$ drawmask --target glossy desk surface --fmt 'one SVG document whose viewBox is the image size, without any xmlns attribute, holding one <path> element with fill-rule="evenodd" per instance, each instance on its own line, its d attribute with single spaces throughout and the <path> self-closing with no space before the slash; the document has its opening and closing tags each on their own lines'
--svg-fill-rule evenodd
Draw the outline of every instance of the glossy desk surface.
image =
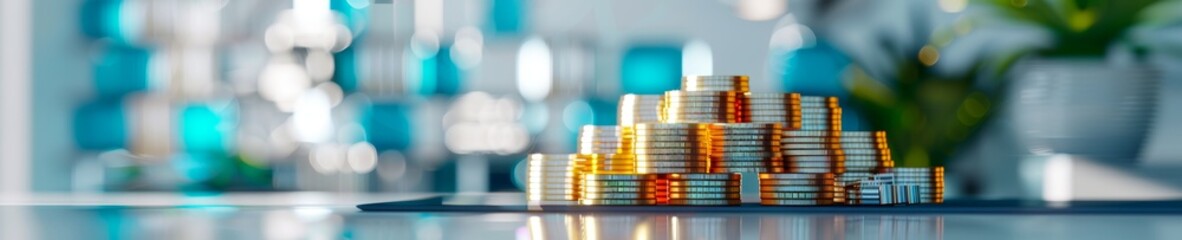
<svg viewBox="0 0 1182 240">
<path fill-rule="evenodd" d="M 804 211 L 785 209 L 762 211 L 717 211 L 713 212 L 651 211 L 574 212 L 468 211 L 450 212 L 428 211 L 361 212 L 355 204 L 422 198 L 430 195 L 410 194 L 362 195 L 319 193 L 230 194 L 200 196 L 163 194 L 128 194 L 0 196 L 0 238 L 5 239 L 630 239 L 1026 239 L 1182 239 L 1182 217 L 1172 206 L 1159 213 L 1143 208 L 1125 213 L 1118 211 L 1088 212 L 1035 211 L 1031 212 L 997 211 L 850 211 L 815 209 Z M 511 203 L 517 194 L 480 196 L 484 201 L 499 204 Z M 1036 206 L 1040 208 L 1059 208 L 1071 206 Z"/>
</svg>

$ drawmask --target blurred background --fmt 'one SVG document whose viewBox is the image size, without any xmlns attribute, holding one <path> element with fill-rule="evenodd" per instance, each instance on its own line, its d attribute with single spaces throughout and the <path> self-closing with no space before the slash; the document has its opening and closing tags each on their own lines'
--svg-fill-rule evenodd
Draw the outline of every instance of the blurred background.
<svg viewBox="0 0 1182 240">
<path fill-rule="evenodd" d="M 347 193 L 490 192 L 521 191 L 525 154 L 574 152 L 577 130 L 582 124 L 615 125 L 617 99 L 624 93 L 654 94 L 678 88 L 681 75 L 750 74 L 754 91 L 841 97 L 845 130 L 886 130 L 899 166 L 947 166 L 948 198 L 1138 199 L 1182 197 L 1182 125 L 1182 72 L 1182 5 L 1179 1 L 1025 0 L 647 0 L 643 1 L 501 0 L 6 0 L 0 2 L 0 192 L 7 194 L 40 193 L 177 192 L 189 194 L 307 191 Z"/>
</svg>

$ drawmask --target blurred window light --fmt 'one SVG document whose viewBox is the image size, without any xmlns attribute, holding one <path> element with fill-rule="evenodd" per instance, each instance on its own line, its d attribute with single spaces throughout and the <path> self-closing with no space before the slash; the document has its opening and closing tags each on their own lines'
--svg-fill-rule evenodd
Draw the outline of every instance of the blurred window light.
<svg viewBox="0 0 1182 240">
<path fill-rule="evenodd" d="M 346 151 L 343 147 L 335 144 L 321 144 L 312 148 L 312 149 L 308 156 L 310 165 L 316 173 L 327 174 L 331 174 L 337 172 L 339 167 L 345 163 Z"/>
<path fill-rule="evenodd" d="M 451 57 L 461 69 L 470 69 L 480 65 L 483 55 L 484 40 L 482 34 L 478 29 L 471 27 L 464 27 L 456 31 L 452 49 L 449 53 Z"/>
<path fill-rule="evenodd" d="M 752 21 L 763 21 L 777 18 L 784 14 L 787 10 L 788 1 L 782 0 L 737 0 L 736 5 L 736 9 L 740 18 Z"/>
<path fill-rule="evenodd" d="M 100 97 L 118 98 L 130 93 L 147 90 L 149 82 L 149 69 L 152 58 L 152 53 L 146 49 L 116 44 L 108 44 L 101 55 L 94 64 L 94 87 Z"/>
<path fill-rule="evenodd" d="M 80 149 L 93 150 L 107 150 L 123 148 L 127 145 L 129 135 L 127 121 L 127 116 L 122 102 L 114 99 L 108 99 L 87 103 L 75 111 L 73 120 L 74 136 L 75 143 Z"/>
<path fill-rule="evenodd" d="M 517 86 L 520 93 L 527 101 L 540 101 L 546 98 L 551 91 L 553 80 L 553 59 L 549 46 L 539 37 L 531 37 L 523 43 L 518 53 L 517 60 Z"/>
<path fill-rule="evenodd" d="M 621 62 L 621 74 L 620 79 L 623 93 L 650 94 L 660 94 L 666 91 L 678 89 L 680 85 L 680 81 L 682 70 L 682 51 L 681 47 L 667 46 L 633 46 L 626 51 Z"/>
<path fill-rule="evenodd" d="M 938 3 L 939 7 L 944 11 L 950 13 L 955 13 L 963 11 L 968 5 L 968 0 L 939 0 Z M 1012 2 L 1017 2 L 1016 0 Z M 1019 4 L 1014 4 L 1017 5 Z"/>
<path fill-rule="evenodd" d="M 289 112 L 293 110 L 295 103 L 306 91 L 312 87 L 312 81 L 304 69 L 299 65 L 289 62 L 290 56 L 273 56 L 273 60 L 265 66 L 260 74 L 258 84 L 258 89 L 259 93 L 263 98 L 274 102 L 281 111 Z"/>
<path fill-rule="evenodd" d="M 443 33 L 444 27 L 443 19 L 444 5 L 444 0 L 414 0 L 414 26 L 416 32 L 429 32 L 437 34 Z"/>
<path fill-rule="evenodd" d="M 303 142 L 318 143 L 326 142 L 333 139 L 334 133 L 334 128 L 331 110 L 332 106 L 330 97 L 319 89 L 315 89 L 308 92 L 302 97 L 297 102 L 291 118 L 291 130 L 296 139 Z"/>
<path fill-rule="evenodd" d="M 326 51 L 320 50 L 309 50 L 305 59 L 305 68 L 311 80 L 315 82 L 321 82 L 328 81 L 332 76 L 335 70 L 335 63 L 332 54 Z"/>
<path fill-rule="evenodd" d="M 81 21 L 80 25 L 83 33 L 92 38 L 104 38 L 111 39 L 122 44 L 138 42 L 143 35 L 145 19 L 147 15 L 146 9 L 142 1 L 127 0 L 90 0 L 83 3 L 81 15 L 79 19 Z"/>
<path fill-rule="evenodd" d="M 347 151 L 347 161 L 351 170 L 356 173 L 363 174 L 371 172 L 376 166 L 378 157 L 377 150 L 370 144 L 366 142 L 359 142 L 351 145 Z"/>
<path fill-rule="evenodd" d="M 492 31 L 499 34 L 515 34 L 523 31 L 527 18 L 526 10 L 527 12 L 526 0 L 489 0 L 489 7 L 488 22 Z"/>
<path fill-rule="evenodd" d="M 683 47 L 682 64 L 682 75 L 713 75 L 713 57 L 711 48 L 705 41 L 699 40 L 694 40 L 689 42 Z"/>
</svg>

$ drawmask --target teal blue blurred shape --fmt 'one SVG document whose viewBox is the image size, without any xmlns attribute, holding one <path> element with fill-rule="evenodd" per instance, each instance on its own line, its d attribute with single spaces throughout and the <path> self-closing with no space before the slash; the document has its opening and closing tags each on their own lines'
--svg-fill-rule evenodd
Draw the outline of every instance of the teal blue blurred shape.
<svg viewBox="0 0 1182 240">
<path fill-rule="evenodd" d="M 586 101 L 591 107 L 594 113 L 593 124 L 596 125 L 617 125 L 618 103 L 618 99 L 612 98 L 613 99 L 593 98 Z"/>
<path fill-rule="evenodd" d="M 227 147 L 231 144 L 229 141 L 233 133 L 234 124 L 233 114 L 229 113 L 220 113 L 208 105 L 196 104 L 192 104 L 183 108 L 180 115 L 180 136 L 186 152 L 227 152 Z"/>
<path fill-rule="evenodd" d="M 373 5 L 372 0 L 351 0 L 354 2 L 363 3 L 358 5 L 349 4 L 350 0 L 331 0 L 330 9 L 340 14 L 343 18 L 343 24 L 348 27 L 354 36 L 359 36 L 365 32 L 368 25 L 369 15 L 369 8 Z"/>
<path fill-rule="evenodd" d="M 359 83 L 357 53 L 357 44 L 359 40 L 355 40 L 354 45 L 351 46 L 333 55 L 334 61 L 334 70 L 333 81 L 337 83 L 345 93 L 352 93 L 359 90 Z"/>
<path fill-rule="evenodd" d="M 847 130 L 871 130 L 861 113 L 856 110 L 850 100 L 850 95 L 842 80 L 845 69 L 852 63 L 849 57 L 824 39 L 818 38 L 813 45 L 797 49 L 783 54 L 783 66 L 781 78 L 784 90 L 790 92 L 797 92 L 805 95 L 828 96 L 835 96 L 839 98 L 842 109 L 842 129 Z"/>
<path fill-rule="evenodd" d="M 464 75 L 463 72 L 452 57 L 451 51 L 455 49 L 448 45 L 440 45 L 439 53 L 434 57 L 437 59 L 436 70 L 438 80 L 436 86 L 436 93 L 443 95 L 453 96 L 461 92 L 462 88 Z"/>
<path fill-rule="evenodd" d="M 136 34 L 145 24 L 141 21 L 123 21 L 123 6 L 128 3 L 123 0 L 85 0 L 81 5 L 77 19 L 80 30 L 85 36 L 96 39 L 109 39 L 118 44 L 129 44 L 136 36 L 130 36 L 127 34 Z"/>
<path fill-rule="evenodd" d="M 420 68 L 419 75 L 420 82 L 415 92 L 425 96 L 438 95 L 453 96 L 461 92 L 463 83 L 463 72 L 452 58 L 450 52 L 453 49 L 448 45 L 441 45 L 437 54 L 430 57 L 421 58 L 419 66 Z"/>
<path fill-rule="evenodd" d="M 122 101 L 118 99 L 101 99 L 96 101 L 84 104 L 76 110 L 73 119 L 74 140 L 79 149 L 88 150 L 108 150 L 124 148 L 128 140 L 127 121 Z"/>
<path fill-rule="evenodd" d="M 212 179 L 226 169 L 229 165 L 229 161 L 223 153 L 217 152 L 194 152 L 190 151 L 175 156 L 171 163 L 175 171 L 186 179 L 190 181 L 185 191 L 204 191 L 201 183 Z"/>
<path fill-rule="evenodd" d="M 682 70 L 682 54 L 680 46 L 636 46 L 628 49 L 624 55 L 621 64 L 621 88 L 624 93 L 649 94 L 659 94 L 671 90 L 679 89 Z"/>
<path fill-rule="evenodd" d="M 490 0 L 489 5 L 489 12 L 488 16 L 489 25 L 493 33 L 510 35 L 522 32 L 527 19 L 526 11 L 527 11 L 526 0 Z"/>
<path fill-rule="evenodd" d="M 146 49 L 117 44 L 108 44 L 94 65 L 94 85 L 97 95 L 102 98 L 118 98 L 130 93 L 146 90 L 148 86 L 148 75 L 151 52 Z"/>
<path fill-rule="evenodd" d="M 412 144 L 413 124 L 409 107 L 400 103 L 388 103 L 374 103 L 368 106 L 362 111 L 361 122 L 369 142 L 379 151 L 390 150 L 406 150 L 410 148 Z"/>
</svg>

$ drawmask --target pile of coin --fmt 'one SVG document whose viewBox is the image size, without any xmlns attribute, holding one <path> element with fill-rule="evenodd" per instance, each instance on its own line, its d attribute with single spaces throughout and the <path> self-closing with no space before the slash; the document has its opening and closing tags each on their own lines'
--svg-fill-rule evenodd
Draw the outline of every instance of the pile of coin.
<svg viewBox="0 0 1182 240">
<path fill-rule="evenodd" d="M 920 203 L 942 203 L 944 195 L 944 167 L 918 168 L 907 168 L 897 167 L 890 170 L 894 177 L 894 183 L 902 185 L 914 185 L 918 187 L 918 197 Z"/>
<path fill-rule="evenodd" d="M 618 123 L 623 126 L 641 123 L 655 123 L 660 122 L 660 108 L 663 95 L 648 95 L 626 94 L 619 99 L 618 108 Z"/>
<path fill-rule="evenodd" d="M 620 152 L 623 145 L 621 135 L 621 127 L 617 126 L 599 126 L 587 125 L 580 128 L 577 143 L 577 152 L 580 154 L 612 154 Z"/>
<path fill-rule="evenodd" d="M 832 205 L 841 203 L 846 201 L 845 194 L 841 194 L 842 190 L 836 184 L 835 175 L 831 173 L 764 173 L 759 175 L 759 188 L 761 203 L 765 205 Z"/>
<path fill-rule="evenodd" d="M 659 176 L 652 174 L 587 174 L 583 176 L 582 191 L 579 201 L 580 205 L 657 205 L 656 182 Z"/>
<path fill-rule="evenodd" d="M 793 130 L 801 128 L 801 95 L 794 93 L 749 93 L 745 93 L 744 105 L 745 121 L 755 123 L 781 123 L 786 130 Z"/>
<path fill-rule="evenodd" d="M 619 126 L 585 126 L 579 131 L 578 155 L 531 155 L 529 192 L 531 201 L 556 200 L 570 201 L 574 199 L 585 205 L 738 205 L 740 173 L 759 173 L 760 195 L 765 205 L 887 204 L 940 203 L 943 197 L 943 168 L 899 169 L 895 171 L 884 131 L 842 131 L 841 110 L 835 97 L 804 96 L 794 93 L 750 93 L 748 76 L 684 76 L 681 89 L 658 95 L 625 94 L 619 101 Z"/>
<path fill-rule="evenodd" d="M 681 89 L 687 91 L 722 91 L 745 92 L 749 92 L 749 77 L 744 75 L 715 75 L 711 76 L 683 76 L 681 84 Z"/>
<path fill-rule="evenodd" d="M 645 123 L 632 125 L 630 129 L 633 134 L 632 150 L 635 155 L 636 173 L 707 173 L 709 169 L 710 139 L 709 124 L 679 123 Z"/>
<path fill-rule="evenodd" d="M 710 125 L 711 152 L 710 157 L 710 173 L 728 173 L 741 172 L 745 173 L 780 172 L 784 171 L 780 148 L 780 140 L 783 129 L 781 124 L 777 123 L 721 123 Z"/>
<path fill-rule="evenodd" d="M 573 205 L 581 197 L 578 193 L 579 187 L 579 180 L 576 176 L 575 165 L 576 156 L 571 154 L 531 154 L 528 158 L 527 186 L 526 190 L 527 196 L 527 200 L 532 204 L 555 205 Z"/>
<path fill-rule="evenodd" d="M 741 175 L 737 173 L 693 173 L 691 174 L 665 174 L 657 180 L 657 198 L 659 204 L 672 205 L 741 205 Z"/>
<path fill-rule="evenodd" d="M 742 92 L 726 91 L 667 91 L 661 103 L 661 122 L 670 123 L 731 123 L 742 122 Z"/>
</svg>

